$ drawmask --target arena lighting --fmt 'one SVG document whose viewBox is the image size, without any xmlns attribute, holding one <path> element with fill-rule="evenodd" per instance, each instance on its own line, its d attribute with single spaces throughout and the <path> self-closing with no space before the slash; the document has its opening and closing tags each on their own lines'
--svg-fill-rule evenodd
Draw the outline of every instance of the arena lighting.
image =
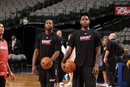
<svg viewBox="0 0 130 87">
<path fill-rule="evenodd" d="M 27 17 L 24 17 L 22 21 L 23 23 L 23 25 L 27 25 L 28 23 L 29 22 Z"/>
</svg>

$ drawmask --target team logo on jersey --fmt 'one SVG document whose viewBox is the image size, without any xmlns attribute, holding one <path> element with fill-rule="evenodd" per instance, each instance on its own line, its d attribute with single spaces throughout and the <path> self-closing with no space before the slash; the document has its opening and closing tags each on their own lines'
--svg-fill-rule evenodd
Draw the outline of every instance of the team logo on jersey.
<svg viewBox="0 0 130 87">
<path fill-rule="evenodd" d="M 0 46 L 0 50 L 6 50 L 8 48 L 5 46 Z"/>
<path fill-rule="evenodd" d="M 51 40 L 42 40 L 42 44 L 47 45 L 51 45 Z"/>
<path fill-rule="evenodd" d="M 91 35 L 89 36 L 80 36 L 80 41 L 86 41 L 91 40 Z"/>
</svg>

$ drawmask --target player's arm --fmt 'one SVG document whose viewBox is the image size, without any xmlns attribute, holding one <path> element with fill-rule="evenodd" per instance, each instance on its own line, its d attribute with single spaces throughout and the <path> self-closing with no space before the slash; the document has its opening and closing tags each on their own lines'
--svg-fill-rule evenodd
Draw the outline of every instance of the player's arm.
<svg viewBox="0 0 130 87">
<path fill-rule="evenodd" d="M 55 48 L 55 51 L 51 57 L 49 62 L 48 60 L 48 63 L 51 62 L 55 61 L 59 56 L 60 55 L 61 45 L 61 39 L 60 38 L 56 36 L 54 50 Z"/>
<path fill-rule="evenodd" d="M 97 47 L 96 48 L 96 58 L 95 65 L 92 72 L 95 76 L 97 76 L 99 71 L 98 64 L 99 66 L 99 61 L 101 53 L 100 46 L 99 46 Z"/>
<path fill-rule="evenodd" d="M 10 68 L 8 62 L 7 64 L 7 68 L 9 76 L 10 79 L 11 77 L 11 80 L 14 80 L 15 77 Z"/>
<path fill-rule="evenodd" d="M 96 48 L 95 49 L 96 53 L 95 58 L 96 56 L 95 66 L 98 66 L 99 64 L 99 59 L 101 55 L 101 41 L 99 33 L 94 31 L 95 42 L 95 46 Z"/>
<path fill-rule="evenodd" d="M 35 74 L 37 73 L 36 66 L 35 67 L 37 60 L 37 59 L 39 55 L 40 43 L 41 38 L 41 34 L 39 34 L 36 39 L 35 45 L 35 49 L 33 54 L 32 63 L 32 73 Z"/>
<path fill-rule="evenodd" d="M 110 42 L 109 41 L 106 47 L 106 49 L 103 60 L 105 64 L 106 63 L 107 65 L 107 59 L 110 52 L 110 50 L 112 46 Z"/>
<path fill-rule="evenodd" d="M 7 62 L 7 69 L 9 74 L 12 74 L 12 72 Z"/>
<path fill-rule="evenodd" d="M 32 61 L 32 73 L 35 74 L 36 72 L 36 66 L 35 68 L 36 61 L 38 57 L 39 53 L 39 50 L 36 48 L 34 51 Z"/>
<path fill-rule="evenodd" d="M 104 60 L 103 59 L 104 63 L 107 63 L 107 58 L 109 54 L 109 51 L 107 50 L 105 51 Z"/>
<path fill-rule="evenodd" d="M 101 53 L 101 42 L 100 35 L 98 34 L 99 33 L 94 31 L 94 37 L 95 41 L 94 46 L 96 47 L 95 50 L 96 54 L 95 55 L 95 64 L 92 72 L 96 77 L 98 75 L 99 69 L 98 64 L 99 66 L 99 61 Z"/>
<path fill-rule="evenodd" d="M 51 61 L 55 61 L 58 57 L 60 53 L 60 51 L 54 51 L 56 52 L 52 55 L 51 60 Z"/>
<path fill-rule="evenodd" d="M 98 66 L 99 64 L 99 59 L 101 55 L 101 49 L 99 45 L 97 48 L 96 46 L 96 60 L 95 65 Z"/>
<path fill-rule="evenodd" d="M 64 57 L 61 63 L 61 68 L 62 66 L 63 71 L 65 71 L 65 63 L 70 56 L 71 56 L 73 49 L 72 47 L 69 47 L 66 52 Z"/>
<path fill-rule="evenodd" d="M 66 52 L 62 62 L 65 63 L 67 59 L 71 56 L 73 49 L 72 47 L 69 47 Z"/>
</svg>

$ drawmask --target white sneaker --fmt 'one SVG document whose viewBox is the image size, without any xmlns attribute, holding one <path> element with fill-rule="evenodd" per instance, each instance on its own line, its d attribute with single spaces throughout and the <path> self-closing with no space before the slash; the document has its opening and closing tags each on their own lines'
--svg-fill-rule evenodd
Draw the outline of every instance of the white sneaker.
<svg viewBox="0 0 130 87">
<path fill-rule="evenodd" d="M 59 85 L 59 87 L 63 87 L 63 82 L 60 82 Z"/>
<path fill-rule="evenodd" d="M 109 84 L 105 83 L 104 84 L 100 84 L 100 85 L 105 87 L 109 87 Z"/>
<path fill-rule="evenodd" d="M 68 83 L 63 86 L 65 87 L 72 87 L 72 82 L 70 80 Z"/>
<path fill-rule="evenodd" d="M 96 86 L 100 86 L 100 83 L 96 83 Z"/>
</svg>

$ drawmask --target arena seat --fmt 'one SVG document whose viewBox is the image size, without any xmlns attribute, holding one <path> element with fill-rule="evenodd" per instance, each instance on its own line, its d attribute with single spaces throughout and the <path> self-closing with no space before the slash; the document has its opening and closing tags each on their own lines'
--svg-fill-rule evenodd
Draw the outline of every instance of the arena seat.
<svg viewBox="0 0 130 87">
<path fill-rule="evenodd" d="M 9 17 L 13 14 L 17 14 L 18 11 L 22 11 L 24 9 L 28 7 L 34 7 L 35 4 L 40 3 L 44 3 L 44 0 L 4 0 L 0 2 L 0 14 L 1 18 L 0 19 L 1 21 L 6 19 L 11 18 Z"/>
<path fill-rule="evenodd" d="M 49 16 L 51 14 L 55 16 L 57 16 L 61 14 L 66 14 L 67 15 L 71 13 L 72 12 L 76 13 L 80 13 L 81 11 L 85 12 L 89 12 L 89 11 L 91 8 L 100 9 L 100 7 L 104 7 L 108 6 L 113 3 L 114 2 L 111 0 L 112 1 L 110 4 L 110 1 L 108 0 L 108 3 L 106 3 L 106 1 L 101 0 L 95 1 L 97 0 L 90 0 L 92 1 L 88 0 L 79 0 L 81 1 L 77 0 L 63 0 L 63 1 L 52 5 L 45 8 L 42 8 L 41 10 L 41 14 L 42 12 L 44 16 Z M 35 15 L 38 16 L 39 16 L 40 13 L 39 13 L 37 14 Z M 29 14 L 31 15 L 34 13 L 32 12 Z M 37 11 L 34 12 L 37 13 Z M 44 13 L 45 12 L 47 13 Z"/>
</svg>

